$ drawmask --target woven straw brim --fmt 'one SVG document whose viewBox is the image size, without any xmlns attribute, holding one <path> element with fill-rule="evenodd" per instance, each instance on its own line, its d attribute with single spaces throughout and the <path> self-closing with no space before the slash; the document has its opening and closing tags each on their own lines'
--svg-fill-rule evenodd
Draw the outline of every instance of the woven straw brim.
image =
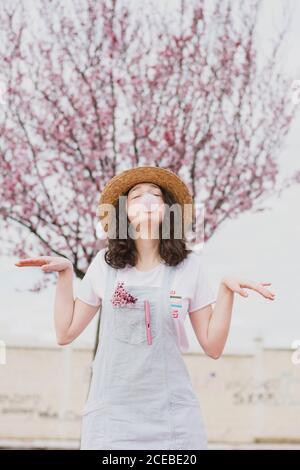
<svg viewBox="0 0 300 470">
<path fill-rule="evenodd" d="M 173 197 L 175 201 L 183 207 L 186 204 L 191 205 L 192 210 L 191 214 L 193 214 L 194 208 L 193 203 L 193 199 L 186 184 L 172 171 L 166 168 L 150 166 L 140 166 L 126 170 L 115 176 L 107 183 L 102 192 L 99 201 L 98 209 L 100 209 L 102 204 L 110 204 L 115 205 L 120 195 L 121 195 L 137 184 L 146 182 L 150 183 L 154 183 L 167 190 Z M 192 215 L 185 217 L 184 224 L 190 225 L 192 219 Z M 105 227 L 100 217 L 101 222 L 105 231 L 107 231 L 107 223 Z"/>
</svg>

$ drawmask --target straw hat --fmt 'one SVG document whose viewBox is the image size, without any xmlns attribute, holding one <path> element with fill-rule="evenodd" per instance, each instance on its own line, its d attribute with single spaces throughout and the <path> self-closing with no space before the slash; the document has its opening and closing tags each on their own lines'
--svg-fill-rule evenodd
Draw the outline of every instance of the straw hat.
<svg viewBox="0 0 300 470">
<path fill-rule="evenodd" d="M 102 204 L 111 204 L 115 205 L 120 195 L 139 183 L 149 182 L 154 183 L 167 190 L 182 207 L 182 213 L 184 217 L 184 225 L 185 227 L 190 225 L 194 214 L 194 207 L 192 195 L 184 182 L 172 171 L 165 168 L 153 166 L 139 166 L 124 171 L 111 178 L 105 186 L 101 194 L 98 207 L 99 213 L 101 209 Z M 107 232 L 108 228 L 107 219 L 105 225 L 102 219 L 106 217 L 105 215 L 100 216 L 100 220 L 105 232 Z M 185 206 L 185 212 L 183 208 L 186 203 L 191 206 Z"/>
</svg>

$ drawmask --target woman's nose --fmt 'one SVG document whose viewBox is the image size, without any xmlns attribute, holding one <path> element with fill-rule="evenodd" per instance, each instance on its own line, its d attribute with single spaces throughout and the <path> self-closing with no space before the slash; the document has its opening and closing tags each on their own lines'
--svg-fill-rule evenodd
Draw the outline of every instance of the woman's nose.
<svg viewBox="0 0 300 470">
<path fill-rule="evenodd" d="M 157 210 L 157 209 L 159 206 L 157 199 L 158 198 L 153 195 L 148 193 L 146 193 L 141 196 L 139 203 L 144 206 L 143 208 L 144 210 L 153 211 Z"/>
</svg>

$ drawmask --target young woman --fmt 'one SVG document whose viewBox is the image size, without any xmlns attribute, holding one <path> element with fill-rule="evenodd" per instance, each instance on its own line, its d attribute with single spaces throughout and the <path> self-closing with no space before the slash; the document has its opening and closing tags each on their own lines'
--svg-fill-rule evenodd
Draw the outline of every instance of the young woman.
<svg viewBox="0 0 300 470">
<path fill-rule="evenodd" d="M 157 167 L 145 166 L 127 170 L 111 179 L 103 190 L 100 201 L 100 208 L 105 208 L 109 217 L 100 219 L 108 237 L 108 246 L 98 252 L 88 268 L 74 300 L 72 283 L 73 275 L 72 263 L 65 258 L 45 256 L 17 261 L 16 266 L 40 266 L 44 272 L 58 271 L 58 278 L 54 308 L 55 326 L 58 344 L 65 345 L 77 338 L 101 307 L 101 323 L 98 349 L 92 364 L 92 377 L 88 397 L 82 412 L 81 449 L 171 449 L 198 450 L 207 448 L 207 438 L 199 403 L 182 356 L 189 346 L 183 324 L 188 314 L 199 343 L 207 355 L 216 360 L 222 354 L 229 332 L 234 293 L 247 297 L 246 288 L 254 290 L 267 299 L 274 299 L 274 295 L 265 287 L 269 282 L 259 282 L 225 276 L 221 281 L 216 299 L 206 277 L 201 255 L 187 248 L 185 233 L 177 236 L 177 228 L 184 229 L 191 220 L 184 210 L 184 206 L 192 204 L 192 198 L 187 187 L 177 175 L 169 170 Z M 174 216 L 169 215 L 174 207 Z"/>
</svg>

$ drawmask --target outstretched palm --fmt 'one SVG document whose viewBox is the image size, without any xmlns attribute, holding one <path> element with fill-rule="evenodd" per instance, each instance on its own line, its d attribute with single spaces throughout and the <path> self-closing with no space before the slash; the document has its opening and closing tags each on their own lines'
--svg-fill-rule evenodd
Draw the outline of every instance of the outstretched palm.
<svg viewBox="0 0 300 470">
<path fill-rule="evenodd" d="M 275 296 L 276 295 L 269 290 L 264 287 L 272 284 L 269 282 L 256 282 L 251 280 L 247 280 L 234 277 L 227 277 L 223 279 L 223 283 L 231 290 L 239 294 L 244 297 L 248 297 L 248 293 L 244 290 L 245 288 L 253 290 L 257 292 L 262 295 L 262 296 L 271 300 L 274 300 Z"/>
<path fill-rule="evenodd" d="M 44 272 L 55 272 L 55 271 L 59 272 L 72 267 L 71 261 L 66 258 L 62 257 L 40 256 L 42 257 L 31 258 L 27 258 L 19 260 L 14 264 L 19 267 L 23 267 L 32 266 L 41 267 Z"/>
</svg>

